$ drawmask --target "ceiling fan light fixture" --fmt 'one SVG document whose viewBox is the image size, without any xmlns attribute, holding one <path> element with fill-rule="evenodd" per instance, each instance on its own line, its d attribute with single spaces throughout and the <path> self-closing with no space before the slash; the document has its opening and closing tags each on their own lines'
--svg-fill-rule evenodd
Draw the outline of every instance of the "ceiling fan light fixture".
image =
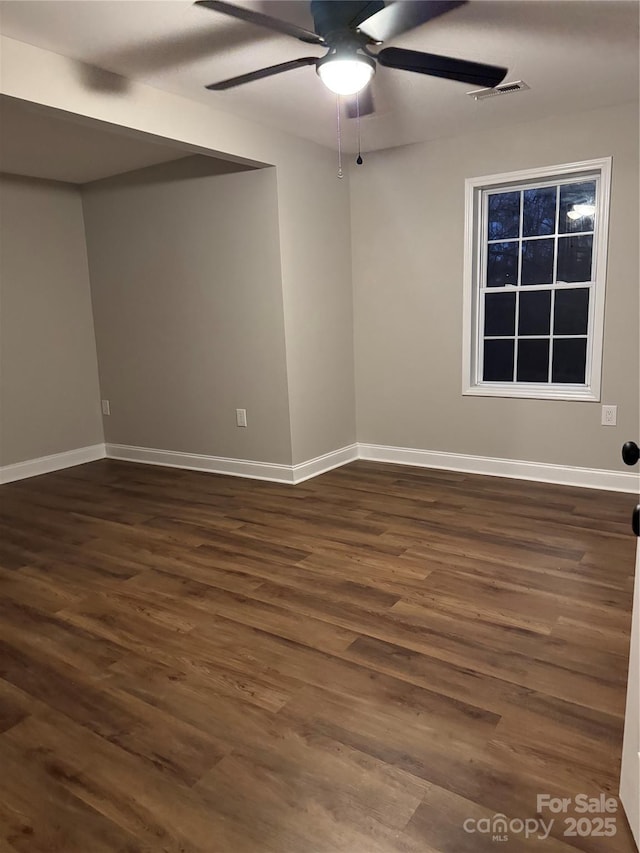
<svg viewBox="0 0 640 853">
<path fill-rule="evenodd" d="M 331 91 L 339 95 L 350 95 L 361 91 L 370 81 L 375 71 L 375 62 L 370 58 L 362 54 L 356 54 L 342 55 L 333 53 L 317 63 L 317 72 L 325 86 Z"/>
</svg>

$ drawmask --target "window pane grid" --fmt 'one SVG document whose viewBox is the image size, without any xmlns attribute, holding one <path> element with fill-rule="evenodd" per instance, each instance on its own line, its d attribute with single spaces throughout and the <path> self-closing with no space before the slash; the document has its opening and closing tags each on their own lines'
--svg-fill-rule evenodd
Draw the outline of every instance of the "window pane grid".
<svg viewBox="0 0 640 853">
<path fill-rule="evenodd" d="M 477 318 L 478 341 L 486 343 L 478 349 L 478 382 L 571 384 L 580 374 L 583 379 L 572 384 L 584 385 L 587 378 L 586 352 L 590 350 L 590 341 L 595 265 L 593 255 L 595 238 L 595 195 L 598 181 L 591 175 L 514 187 L 506 187 L 482 193 L 483 234 Z M 573 223 L 578 226 L 582 219 L 592 228 L 572 230 Z M 550 293 L 546 303 L 541 294 L 546 292 Z M 562 303 L 558 301 L 557 293 L 563 293 Z M 505 293 L 502 302 L 497 296 Z M 506 294 L 513 294 L 505 303 Z"/>
<path fill-rule="evenodd" d="M 494 397 L 582 400 L 599 400 L 601 387 L 603 327 L 607 248 L 607 228 L 611 187 L 611 156 L 582 162 L 465 179 L 465 240 L 463 394 Z M 491 294 L 510 298 L 502 302 L 490 299 Z"/>
</svg>

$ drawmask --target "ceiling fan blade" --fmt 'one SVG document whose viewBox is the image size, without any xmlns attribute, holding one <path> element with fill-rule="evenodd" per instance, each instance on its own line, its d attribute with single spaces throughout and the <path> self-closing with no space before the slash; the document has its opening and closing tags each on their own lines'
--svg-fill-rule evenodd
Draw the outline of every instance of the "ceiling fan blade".
<svg viewBox="0 0 640 853">
<path fill-rule="evenodd" d="M 465 4 L 468 0 L 396 0 L 359 23 L 358 30 L 378 42 L 384 42 L 458 7 Z"/>
<path fill-rule="evenodd" d="M 361 23 L 370 18 L 375 14 L 383 9 L 386 5 L 384 0 L 364 0 L 360 3 L 358 9 L 355 3 L 350 4 L 352 8 L 352 16 L 348 23 L 350 29 L 358 29 Z"/>
<path fill-rule="evenodd" d="M 493 88 L 503 80 L 507 73 L 508 69 L 501 67 L 399 48 L 390 47 L 382 50 L 376 56 L 377 61 L 384 66 L 462 82 L 483 87 Z"/>
<path fill-rule="evenodd" d="M 317 63 L 318 57 L 305 57 L 261 69 L 208 85 L 205 88 L 209 90 L 216 91 L 224 90 L 257 80 L 275 75 L 304 66 Z"/>
<path fill-rule="evenodd" d="M 347 117 L 351 119 L 357 118 L 358 114 L 362 117 L 375 113 L 375 106 L 371 83 L 367 87 L 356 95 L 350 95 L 346 101 L 346 109 Z"/>
<path fill-rule="evenodd" d="M 325 45 L 324 39 L 315 33 L 283 20 L 271 17 L 244 7 L 237 6 L 220 0 L 196 0 L 195 5 L 205 7 L 212 10 L 288 35 L 310 44 Z"/>
</svg>

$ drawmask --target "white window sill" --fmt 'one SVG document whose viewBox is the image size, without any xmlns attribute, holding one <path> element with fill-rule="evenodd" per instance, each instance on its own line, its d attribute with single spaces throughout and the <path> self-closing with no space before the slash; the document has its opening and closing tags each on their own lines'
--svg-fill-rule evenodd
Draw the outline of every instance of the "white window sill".
<svg viewBox="0 0 640 853">
<path fill-rule="evenodd" d="M 539 399 L 593 402 L 598 402 L 601 398 L 594 390 L 583 386 L 554 386 L 554 387 L 535 385 L 525 387 L 512 384 L 504 384 L 496 383 L 470 386 L 463 389 L 463 396 L 501 397 L 506 398 Z"/>
</svg>

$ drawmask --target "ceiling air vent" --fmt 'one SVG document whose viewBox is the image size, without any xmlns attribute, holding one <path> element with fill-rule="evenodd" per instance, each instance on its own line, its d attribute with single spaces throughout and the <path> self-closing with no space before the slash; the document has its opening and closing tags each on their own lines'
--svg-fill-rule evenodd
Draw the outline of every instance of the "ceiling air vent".
<svg viewBox="0 0 640 853">
<path fill-rule="evenodd" d="M 499 85 L 494 88 L 484 88 L 466 93 L 477 101 L 493 97 L 530 89 L 530 87 L 523 81 L 519 80 L 514 82 L 504 83 Z"/>
</svg>

